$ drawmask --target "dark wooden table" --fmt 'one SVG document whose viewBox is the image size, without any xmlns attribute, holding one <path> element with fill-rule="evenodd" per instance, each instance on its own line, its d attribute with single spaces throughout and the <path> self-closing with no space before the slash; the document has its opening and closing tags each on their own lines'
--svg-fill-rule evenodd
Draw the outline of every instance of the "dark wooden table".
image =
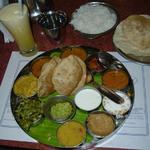
<svg viewBox="0 0 150 150">
<path fill-rule="evenodd" d="M 67 23 L 66 32 L 66 37 L 64 42 L 63 45 L 84 45 L 98 48 L 99 49 L 106 51 L 115 51 L 115 48 L 112 41 L 113 31 L 105 35 L 95 39 L 91 40 L 83 38 L 78 32 L 74 31 L 72 27 L 68 24 Z M 115 7 L 118 11 L 120 17 L 120 21 L 124 19 L 128 16 L 132 14 L 149 14 L 150 16 L 150 1 L 148 0 L 133 0 L 129 1 L 125 0 L 104 0 L 102 1 L 107 2 Z M 1 83 L 12 51 L 14 51 L 18 50 L 17 46 L 15 42 L 11 43 L 4 43 L 4 41 L 2 33 L 0 33 L 0 83 Z M 43 34 L 42 29 L 36 23 L 32 23 L 32 27 L 34 36 L 39 50 L 42 51 L 46 51 L 52 49 L 56 47 L 63 46 L 61 45 L 52 44 L 45 34 Z M 87 0 L 54 0 L 54 8 L 57 10 L 61 10 L 65 11 L 68 15 L 68 22 L 70 21 L 71 15 L 74 11 L 77 8 L 82 4 L 83 4 L 89 1 Z M 6 146 L 19 147 L 31 149 L 51 150 L 54 149 L 45 145 L 26 142 L 10 141 L 4 140 L 0 140 L 0 145 Z M 103 148 L 98 148 L 101 149 Z"/>
</svg>

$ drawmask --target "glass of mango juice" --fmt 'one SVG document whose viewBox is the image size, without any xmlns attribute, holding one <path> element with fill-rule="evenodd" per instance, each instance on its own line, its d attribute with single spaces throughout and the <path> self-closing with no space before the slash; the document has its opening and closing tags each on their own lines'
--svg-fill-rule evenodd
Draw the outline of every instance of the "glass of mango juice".
<svg viewBox="0 0 150 150">
<path fill-rule="evenodd" d="M 21 6 L 19 3 L 12 3 L 4 7 L 0 10 L 0 21 L 8 30 L 11 33 L 15 40 L 19 48 L 20 52 L 23 56 L 31 56 L 37 53 L 37 47 L 35 42 L 33 36 L 30 24 L 29 15 L 28 9 L 27 9 L 26 5 Z"/>
</svg>

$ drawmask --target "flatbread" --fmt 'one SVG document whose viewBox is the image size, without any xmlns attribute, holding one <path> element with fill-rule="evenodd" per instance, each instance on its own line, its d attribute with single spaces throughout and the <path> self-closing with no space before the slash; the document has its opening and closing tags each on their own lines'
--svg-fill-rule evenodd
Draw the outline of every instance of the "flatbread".
<svg viewBox="0 0 150 150">
<path fill-rule="evenodd" d="M 116 47 L 123 51 L 125 53 L 130 55 L 141 56 L 150 56 L 150 21 L 149 16 L 145 15 L 132 15 L 130 16 L 124 20 L 118 25 L 116 29 L 113 37 L 113 41 Z"/>
<path fill-rule="evenodd" d="M 78 62 L 80 65 L 82 69 L 82 75 L 80 80 L 77 86 L 72 92 L 72 94 L 74 94 L 82 87 L 83 87 L 86 81 L 86 65 L 80 58 L 75 56 L 75 58 Z"/>
<path fill-rule="evenodd" d="M 83 73 L 82 70 L 81 66 L 74 55 L 71 55 L 63 59 L 62 60 L 56 67 L 53 73 L 52 80 L 52 82 L 54 86 L 54 88 L 58 93 L 63 95 L 67 95 L 71 94 L 71 93 L 76 87 L 80 81 Z"/>
<path fill-rule="evenodd" d="M 52 78 L 53 72 L 58 63 L 60 63 L 61 59 L 58 57 L 53 57 L 50 61 L 44 64 L 41 71 L 41 75 L 39 76 L 38 83 L 38 94 L 39 98 L 41 96 L 46 96 L 52 92 L 54 91 L 53 83 L 52 82 Z"/>
</svg>

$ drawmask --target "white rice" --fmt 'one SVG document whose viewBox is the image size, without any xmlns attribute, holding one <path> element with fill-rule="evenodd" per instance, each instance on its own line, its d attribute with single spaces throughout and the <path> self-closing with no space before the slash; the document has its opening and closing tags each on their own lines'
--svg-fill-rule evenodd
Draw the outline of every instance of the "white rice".
<svg viewBox="0 0 150 150">
<path fill-rule="evenodd" d="M 73 15 L 72 19 L 70 23 L 74 26 L 75 30 L 82 31 L 80 32 L 91 34 L 96 34 L 104 32 L 110 29 L 116 22 L 116 20 L 117 18 L 115 13 L 111 13 L 109 9 L 105 6 L 101 5 L 90 5 L 86 4 L 86 5 L 81 6 Z"/>
</svg>

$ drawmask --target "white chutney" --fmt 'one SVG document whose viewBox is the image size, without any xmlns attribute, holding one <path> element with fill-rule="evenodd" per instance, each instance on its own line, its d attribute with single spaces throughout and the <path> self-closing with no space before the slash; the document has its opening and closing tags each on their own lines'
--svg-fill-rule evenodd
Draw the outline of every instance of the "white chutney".
<svg viewBox="0 0 150 150">
<path fill-rule="evenodd" d="M 93 88 L 84 88 L 78 92 L 77 93 L 75 96 L 75 103 L 77 107 L 81 109 L 86 111 L 90 111 L 95 109 L 101 104 L 102 100 L 102 96 L 99 92 L 99 91 Z"/>
</svg>

